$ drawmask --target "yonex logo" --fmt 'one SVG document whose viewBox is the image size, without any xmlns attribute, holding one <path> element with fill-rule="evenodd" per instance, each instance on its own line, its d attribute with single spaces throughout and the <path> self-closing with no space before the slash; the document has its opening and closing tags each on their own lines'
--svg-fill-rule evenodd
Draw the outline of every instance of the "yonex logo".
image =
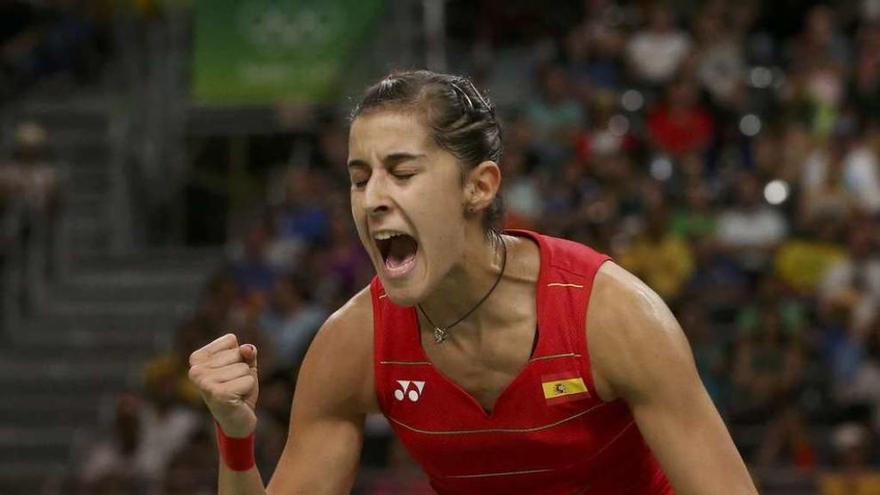
<svg viewBox="0 0 880 495">
<path fill-rule="evenodd" d="M 397 380 L 400 388 L 396 389 L 394 393 L 395 400 L 402 401 L 406 398 L 413 402 L 418 401 L 421 395 L 425 385 L 425 381 Z"/>
</svg>

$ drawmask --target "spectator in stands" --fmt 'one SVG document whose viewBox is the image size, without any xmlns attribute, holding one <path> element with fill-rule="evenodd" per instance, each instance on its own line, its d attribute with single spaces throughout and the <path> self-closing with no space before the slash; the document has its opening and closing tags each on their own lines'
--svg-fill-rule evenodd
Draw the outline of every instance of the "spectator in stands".
<svg viewBox="0 0 880 495">
<path fill-rule="evenodd" d="M 853 198 L 853 202 L 858 209 L 873 215 L 880 213 L 880 164 L 878 160 L 877 138 L 880 134 L 877 127 L 872 127 L 856 137 L 851 143 L 844 160 L 844 180 L 848 191 Z"/>
<path fill-rule="evenodd" d="M 787 336 L 796 339 L 800 338 L 803 334 L 807 316 L 807 309 L 800 300 L 781 280 L 769 276 L 761 279 L 761 284 L 750 302 L 740 308 L 737 315 L 737 331 L 740 336 L 746 336 L 765 331 L 763 325 L 768 314 L 776 315 L 782 332 Z M 773 319 L 772 323 L 776 323 L 777 319 Z"/>
<path fill-rule="evenodd" d="M 836 399 L 843 410 L 861 408 L 873 411 L 870 419 L 872 430 L 875 435 L 880 433 L 880 317 L 875 316 L 866 333 L 863 353 L 857 360 L 857 365 L 851 380 L 840 384 L 836 392 Z"/>
<path fill-rule="evenodd" d="M 816 217 L 821 217 L 837 222 L 845 221 L 850 215 L 855 205 L 854 197 L 846 190 L 844 174 L 844 157 L 841 143 L 835 143 L 828 147 L 830 152 L 826 162 L 822 163 L 814 161 L 808 162 L 806 171 L 809 175 L 811 165 L 824 166 L 822 170 L 812 171 L 816 177 L 815 182 L 810 181 L 804 189 L 800 206 L 800 217 L 808 223 Z"/>
<path fill-rule="evenodd" d="M 667 301 L 675 301 L 695 269 L 693 255 L 687 243 L 682 239 L 671 233 L 668 228 L 668 211 L 662 207 L 649 212 L 647 216 L 647 224 L 643 232 L 635 238 L 632 244 L 617 256 L 619 263 L 628 270 L 640 278 Z"/>
<path fill-rule="evenodd" d="M 708 308 L 696 297 L 681 303 L 677 309 L 676 313 L 692 347 L 695 361 L 699 374 L 708 392 L 718 406 L 720 411 L 726 412 L 730 406 L 731 397 L 730 390 L 730 365 L 725 346 L 730 338 L 720 335 L 710 318 Z"/>
<path fill-rule="evenodd" d="M 238 296 L 238 287 L 235 279 L 230 270 L 221 270 L 211 276 L 200 293 L 193 320 L 201 326 L 192 332 L 199 337 L 208 341 L 219 335 L 229 318 L 231 310 L 236 303 Z"/>
<path fill-rule="evenodd" d="M 316 300 L 325 307 L 339 307 L 336 303 L 344 302 L 346 297 L 368 284 L 373 275 L 373 270 L 365 251 L 360 243 L 355 230 L 350 223 L 350 214 L 347 201 L 337 200 L 330 209 L 328 240 L 317 246 L 313 260 L 321 270 L 320 274 L 313 272 L 313 277 L 321 281 L 316 285 L 317 295 Z"/>
<path fill-rule="evenodd" d="M 80 471 L 80 481 L 83 486 L 90 487 L 103 484 L 107 479 L 120 481 L 125 487 L 123 493 L 138 493 L 144 490 L 154 489 L 161 484 L 166 469 L 173 456 L 186 444 L 202 422 L 202 418 L 188 407 L 181 404 L 177 397 L 177 384 L 171 369 L 161 373 L 153 373 L 147 377 L 145 387 L 147 396 L 143 398 L 133 395 L 123 395 L 119 399 L 116 407 L 112 437 L 96 445 L 86 456 Z"/>
<path fill-rule="evenodd" d="M 48 158 L 47 144 L 48 136 L 44 128 L 34 122 L 23 122 L 17 126 L 15 134 L 15 150 L 12 161 L 4 166 L 6 179 L 11 195 L 7 214 L 11 215 L 10 224 L 15 231 L 14 236 L 20 264 L 20 304 L 22 312 L 26 314 L 30 312 L 34 303 L 36 282 L 55 272 L 52 254 L 54 248 L 61 200 L 60 180 L 55 166 Z"/>
<path fill-rule="evenodd" d="M 312 301 L 306 283 L 292 276 L 281 276 L 275 282 L 270 295 L 269 305 L 263 313 L 260 324 L 260 329 L 271 347 L 278 367 L 294 370 L 298 368 L 313 337 L 328 315 L 325 309 Z"/>
<path fill-rule="evenodd" d="M 624 69 L 621 65 L 626 39 L 619 26 L 613 23 L 613 13 L 606 11 L 587 16 L 584 22 L 573 29 L 567 37 L 565 46 L 569 71 L 577 94 L 588 97 L 590 89 L 607 90 L 617 90 L 623 82 Z M 598 6 L 597 10 L 603 7 Z"/>
<path fill-rule="evenodd" d="M 841 134 L 834 136 L 828 146 L 819 148 L 811 154 L 804 164 L 801 180 L 804 194 L 803 199 L 803 214 L 808 218 L 817 214 L 826 214 L 835 216 L 838 221 L 845 220 L 854 208 L 872 214 L 880 212 L 880 172 L 876 153 L 865 140 L 855 135 L 847 135 L 842 133 L 854 133 L 854 130 L 840 130 Z"/>
<path fill-rule="evenodd" d="M 590 123 L 576 138 L 576 150 L 578 159 L 584 162 L 588 162 L 596 158 L 617 154 L 622 154 L 633 151 L 637 144 L 637 139 L 631 130 L 632 124 L 630 118 L 626 117 L 619 107 L 617 94 L 609 91 L 596 91 L 592 100 Z"/>
<path fill-rule="evenodd" d="M 819 461 L 817 444 L 811 436 L 807 421 L 796 405 L 789 405 L 767 425 L 767 430 L 763 436 L 756 455 L 756 465 L 763 468 L 772 467 L 779 467 L 786 468 L 792 465 L 802 472 L 808 474 L 815 470 Z"/>
<path fill-rule="evenodd" d="M 217 466 L 216 457 L 216 447 L 214 443 L 214 429 L 210 422 L 205 421 L 206 427 L 197 432 L 189 441 L 173 458 L 169 464 L 160 494 L 165 495 L 213 495 L 216 491 Z"/>
<path fill-rule="evenodd" d="M 134 395 L 122 395 L 117 401 L 111 437 L 95 445 L 86 453 L 83 464 L 79 467 L 79 482 L 86 494 L 107 483 L 112 483 L 116 486 L 123 487 L 122 492 L 135 493 L 161 474 L 155 470 L 156 465 L 142 455 L 143 437 L 141 426 L 142 400 Z"/>
<path fill-rule="evenodd" d="M 700 179 L 695 179 L 685 187 L 685 197 L 684 202 L 675 208 L 672 214 L 670 229 L 672 233 L 690 242 L 694 247 L 701 248 L 706 241 L 714 237 L 717 226 L 716 213 L 711 204 L 711 192 L 707 183 Z"/>
<path fill-rule="evenodd" d="M 759 313 L 760 322 L 755 330 L 736 343 L 736 347 L 733 359 L 733 377 L 738 394 L 734 421 L 760 422 L 769 415 L 779 410 L 781 406 L 793 398 L 793 394 L 801 383 L 804 366 L 804 354 L 798 335 L 788 335 L 785 330 L 782 315 L 774 311 Z"/>
<path fill-rule="evenodd" d="M 694 32 L 696 37 L 695 50 L 695 73 L 703 88 L 707 90 L 715 104 L 726 107 L 733 107 L 742 96 L 746 71 L 746 65 L 742 33 L 735 32 L 727 21 L 729 6 L 722 2 L 708 2 L 697 15 L 694 21 Z"/>
<path fill-rule="evenodd" d="M 278 366 L 279 370 L 262 378 L 260 385 L 260 401 L 257 412 L 261 427 L 258 433 L 256 458 L 261 470 L 265 468 L 267 472 L 272 472 L 284 448 L 288 434 L 289 421 L 291 410 L 291 402 L 296 384 L 295 380 L 298 366 Z"/>
<path fill-rule="evenodd" d="M 812 119 L 814 132 L 823 137 L 831 135 L 838 124 L 845 96 L 844 71 L 835 59 L 821 58 L 803 60 L 802 67 L 806 93 L 811 100 L 814 114 Z"/>
<path fill-rule="evenodd" d="M 155 370 L 144 378 L 145 401 L 141 407 L 140 426 L 142 438 L 138 454 L 149 467 L 150 471 L 158 473 L 152 481 L 159 483 L 168 465 L 173 457 L 189 440 L 199 428 L 203 420 L 189 405 L 180 401 L 178 376 L 175 369 Z"/>
<path fill-rule="evenodd" d="M 334 115 L 324 115 L 316 132 L 317 136 L 317 145 L 315 150 L 313 163 L 330 174 L 334 174 L 338 180 L 345 180 L 345 171 L 343 165 L 347 160 L 347 152 L 348 132 L 346 122 Z"/>
<path fill-rule="evenodd" d="M 329 225 L 329 218 L 324 201 L 326 197 L 326 185 L 322 175 L 305 167 L 294 167 L 289 170 L 284 178 L 285 190 L 284 202 L 277 221 L 278 238 L 309 244 L 319 242 L 327 236 Z"/>
<path fill-rule="evenodd" d="M 847 90 L 850 105 L 861 110 L 861 115 L 870 122 L 876 124 L 880 118 L 880 24 L 866 24 L 861 26 L 858 35 L 858 44 L 854 72 L 849 82 Z"/>
<path fill-rule="evenodd" d="M 260 224 L 250 228 L 243 242 L 243 251 L 240 258 L 232 263 L 230 271 L 237 288 L 239 305 L 258 314 L 265 308 L 269 294 L 278 275 L 277 270 L 269 262 L 267 258 L 267 252 L 270 240 L 269 228 L 265 225 Z"/>
<path fill-rule="evenodd" d="M 665 101 L 652 110 L 648 118 L 649 133 L 652 146 L 657 152 L 676 157 L 681 157 L 693 154 L 702 155 L 707 149 L 713 134 L 714 124 L 712 116 L 698 101 L 698 88 L 692 80 L 682 78 L 671 83 L 667 88 Z"/>
<path fill-rule="evenodd" d="M 835 469 L 823 474 L 819 481 L 820 495 L 860 495 L 880 492 L 880 473 L 873 469 L 871 460 L 875 442 L 869 430 L 862 424 L 855 422 L 847 422 L 835 427 L 831 435 L 831 443 L 834 454 L 833 462 Z"/>
<path fill-rule="evenodd" d="M 543 160 L 557 166 L 571 150 L 578 128 L 583 125 L 586 117 L 582 106 L 572 96 L 572 89 L 565 69 L 558 65 L 549 65 L 539 69 L 537 75 L 538 81 L 537 96 L 526 105 L 525 116 L 534 134 L 536 148 L 540 150 Z"/>
<path fill-rule="evenodd" d="M 540 180 L 532 171 L 535 166 L 535 158 L 521 149 L 506 152 L 504 157 L 505 173 L 505 179 L 503 185 L 507 211 L 506 228 L 534 228 L 542 215 L 543 209 L 543 201 Z"/>
<path fill-rule="evenodd" d="M 60 196 L 58 171 L 49 159 L 48 144 L 49 137 L 44 128 L 35 122 L 21 122 L 17 127 L 15 133 L 16 148 L 12 164 L 18 183 L 18 193 L 26 215 L 33 218 L 42 217 L 49 218 L 56 212 Z"/>
<path fill-rule="evenodd" d="M 689 35 L 684 31 L 676 26 L 675 15 L 666 5 L 658 3 L 654 5 L 649 14 L 648 24 L 643 28 L 638 30 L 630 37 L 626 49 L 627 57 L 631 70 L 636 78 L 651 86 L 655 86 L 666 83 L 673 79 L 684 62 L 691 52 L 691 40 Z"/>
<path fill-rule="evenodd" d="M 819 216 L 810 218 L 800 231 L 799 235 L 787 238 L 780 247 L 774 259 L 775 273 L 785 284 L 804 296 L 810 296 L 814 294 L 819 284 L 824 278 L 829 268 L 841 260 L 846 254 L 845 246 L 840 242 L 842 231 L 841 224 L 832 218 Z"/>
<path fill-rule="evenodd" d="M 143 369 L 143 375 L 145 383 L 156 383 L 160 380 L 173 389 L 173 402 L 195 406 L 200 406 L 201 398 L 186 374 L 189 368 L 188 355 L 182 351 L 184 345 L 196 345 L 211 341 L 225 325 L 212 326 L 207 319 L 195 317 L 179 325 L 174 336 L 174 344 L 167 352 L 155 356 L 146 363 Z"/>
<path fill-rule="evenodd" d="M 828 269 L 819 287 L 818 297 L 825 313 L 831 313 L 842 311 L 849 316 L 849 323 L 860 331 L 865 329 L 876 314 L 880 300 L 880 258 L 876 253 L 877 239 L 877 230 L 876 221 L 865 219 L 857 219 L 850 226 L 848 233 L 848 254 Z"/>
<path fill-rule="evenodd" d="M 746 272 L 756 274 L 767 268 L 777 246 L 781 244 L 788 232 L 788 221 L 782 213 L 762 201 L 761 185 L 753 174 L 742 171 L 737 177 L 734 184 L 734 204 L 720 211 L 716 233 L 716 239 L 718 246 L 734 259 Z"/>
<path fill-rule="evenodd" d="M 803 170 L 807 161 L 815 152 L 818 147 L 816 141 L 805 124 L 800 121 L 787 119 L 781 132 L 778 148 L 777 178 L 783 179 L 794 186 L 803 188 Z"/>
<path fill-rule="evenodd" d="M 840 18 L 830 5 L 820 4 L 811 7 L 806 15 L 803 29 L 799 36 L 792 38 L 789 48 L 792 60 L 831 60 L 840 67 L 850 64 L 851 54 L 851 48 L 849 38 L 843 35 L 840 25 Z"/>
</svg>

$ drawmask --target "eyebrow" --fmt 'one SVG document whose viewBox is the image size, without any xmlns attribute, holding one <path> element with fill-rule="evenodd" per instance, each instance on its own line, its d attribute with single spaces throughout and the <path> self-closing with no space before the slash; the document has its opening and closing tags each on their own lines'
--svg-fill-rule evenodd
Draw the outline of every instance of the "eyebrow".
<svg viewBox="0 0 880 495">
<path fill-rule="evenodd" d="M 405 152 L 396 152 L 385 156 L 382 161 L 383 163 L 392 165 L 404 161 L 416 159 L 426 156 L 426 154 Z M 358 159 L 354 159 L 347 162 L 348 168 L 370 168 L 368 163 L 366 161 Z"/>
</svg>

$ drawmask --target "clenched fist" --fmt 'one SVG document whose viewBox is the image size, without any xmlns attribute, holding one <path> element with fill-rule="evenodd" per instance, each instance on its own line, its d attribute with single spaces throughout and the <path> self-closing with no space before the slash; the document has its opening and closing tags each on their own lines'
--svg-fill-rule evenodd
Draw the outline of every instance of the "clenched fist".
<svg viewBox="0 0 880 495">
<path fill-rule="evenodd" d="M 214 418 L 228 437 L 246 437 L 256 429 L 256 418 L 255 409 L 258 393 L 257 348 L 250 344 L 240 345 L 235 334 L 226 334 L 192 353 L 189 360 L 190 364 L 189 378 L 196 386 Z"/>
</svg>

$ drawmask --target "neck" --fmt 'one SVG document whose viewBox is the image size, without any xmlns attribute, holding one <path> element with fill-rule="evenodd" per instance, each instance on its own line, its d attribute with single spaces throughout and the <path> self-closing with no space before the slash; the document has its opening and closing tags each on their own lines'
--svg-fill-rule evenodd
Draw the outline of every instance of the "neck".
<svg viewBox="0 0 880 495">
<path fill-rule="evenodd" d="M 481 232 L 478 236 L 473 236 L 473 242 L 469 242 L 461 262 L 452 268 L 449 274 L 440 282 L 438 286 L 420 305 L 433 323 L 443 328 L 448 328 L 476 306 L 486 295 L 497 281 L 502 268 L 504 253 L 500 240 L 494 234 L 486 235 Z M 486 320 L 491 316 L 492 296 L 490 295 L 476 310 L 450 330 L 451 333 L 459 333 L 481 328 Z M 424 327 L 432 328 L 424 315 L 418 314 Z"/>
</svg>

